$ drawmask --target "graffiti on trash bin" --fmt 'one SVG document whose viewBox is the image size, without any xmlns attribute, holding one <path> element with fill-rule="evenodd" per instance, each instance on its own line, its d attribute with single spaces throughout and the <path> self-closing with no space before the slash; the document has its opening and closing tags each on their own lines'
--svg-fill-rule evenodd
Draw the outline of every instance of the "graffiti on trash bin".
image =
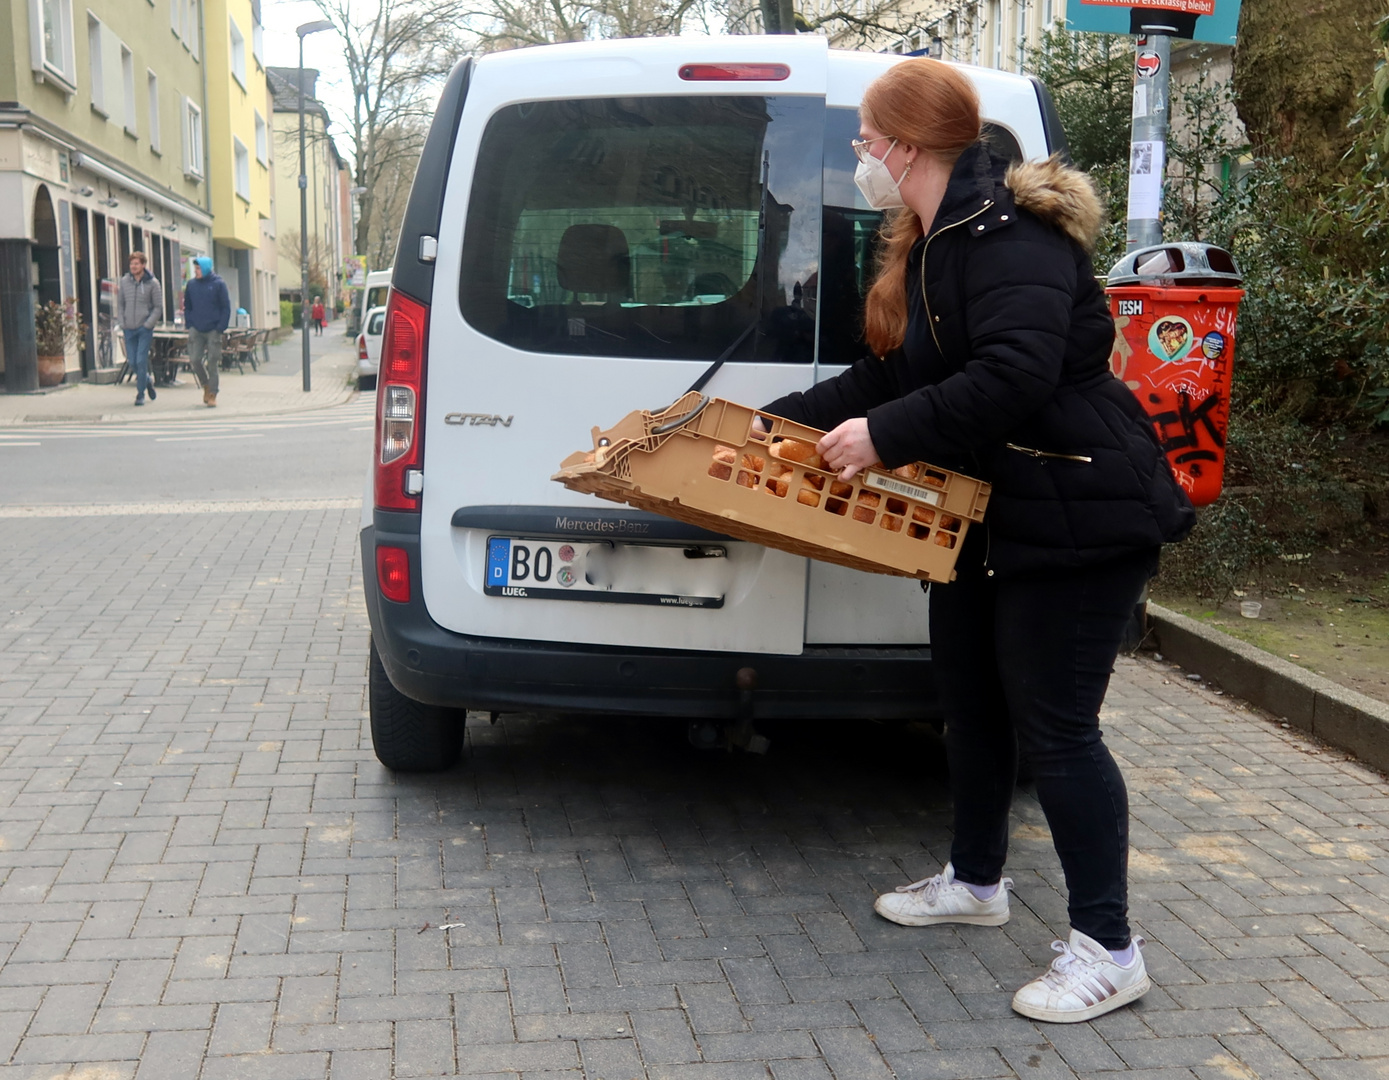
<svg viewBox="0 0 1389 1080">
<path fill-rule="evenodd" d="M 1134 393 L 1147 414 L 1179 484 L 1198 506 L 1209 503 L 1219 494 L 1222 478 L 1229 404 L 1228 385 L 1236 306 L 1217 304 L 1195 313 L 1188 307 L 1187 318 L 1149 303 L 1143 315 L 1116 315 L 1116 338 L 1110 361 L 1111 370 Z"/>
</svg>

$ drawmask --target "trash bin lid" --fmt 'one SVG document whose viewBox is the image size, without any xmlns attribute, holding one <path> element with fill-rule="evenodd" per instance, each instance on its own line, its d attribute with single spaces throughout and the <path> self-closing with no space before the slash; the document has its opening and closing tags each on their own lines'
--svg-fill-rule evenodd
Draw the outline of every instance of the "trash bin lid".
<svg viewBox="0 0 1389 1080">
<path fill-rule="evenodd" d="M 1112 268 L 1107 278 L 1107 286 L 1142 284 L 1156 284 L 1170 286 L 1217 286 L 1238 287 L 1242 282 L 1242 276 L 1229 252 L 1213 245 L 1196 242 L 1174 242 L 1141 248 L 1126 254 Z"/>
</svg>

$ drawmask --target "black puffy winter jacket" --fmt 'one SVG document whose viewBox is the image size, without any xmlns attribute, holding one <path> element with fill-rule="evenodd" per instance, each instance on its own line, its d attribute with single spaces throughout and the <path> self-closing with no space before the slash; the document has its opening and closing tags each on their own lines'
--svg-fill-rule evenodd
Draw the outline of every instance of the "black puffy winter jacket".
<svg viewBox="0 0 1389 1080">
<path fill-rule="evenodd" d="M 852 417 L 866 416 L 874 446 L 888 468 L 920 459 L 989 480 L 995 487 L 986 517 L 988 568 L 1001 576 L 1091 565 L 1184 538 L 1195 523 L 1194 511 L 1175 481 L 1150 423 L 1133 394 L 1109 370 L 1115 328 L 1087 252 L 1103 215 L 1089 178 L 1055 160 L 1008 165 L 978 143 L 957 160 L 935 222 L 910 253 L 907 280 L 909 321 L 904 344 L 883 359 L 863 358 L 838 377 L 769 404 L 765 411 L 827 430 Z"/>
</svg>

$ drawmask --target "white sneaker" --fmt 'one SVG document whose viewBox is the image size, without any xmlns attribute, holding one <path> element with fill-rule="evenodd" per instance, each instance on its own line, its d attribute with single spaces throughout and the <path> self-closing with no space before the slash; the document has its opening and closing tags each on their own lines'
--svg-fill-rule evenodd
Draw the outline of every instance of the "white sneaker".
<svg viewBox="0 0 1389 1080">
<path fill-rule="evenodd" d="M 875 911 L 885 918 L 905 926 L 925 926 L 941 924 L 966 924 L 996 926 L 1005 924 L 1009 918 L 1008 892 L 1013 886 L 1012 878 L 1003 878 L 994 894 L 986 900 L 980 900 L 963 884 L 955 882 L 953 865 L 948 862 L 941 874 L 896 888 L 895 892 L 879 895 L 874 904 Z"/>
<path fill-rule="evenodd" d="M 1013 1009 L 1024 1016 L 1048 1022 L 1067 1023 L 1086 1021 L 1110 1012 L 1138 999 L 1151 988 L 1141 950 L 1144 940 L 1134 936 L 1134 960 L 1126 967 L 1118 964 L 1107 950 L 1092 938 L 1073 928 L 1069 942 L 1053 941 L 1052 948 L 1061 954 L 1044 974 L 1017 990 L 1012 1002 Z"/>
</svg>

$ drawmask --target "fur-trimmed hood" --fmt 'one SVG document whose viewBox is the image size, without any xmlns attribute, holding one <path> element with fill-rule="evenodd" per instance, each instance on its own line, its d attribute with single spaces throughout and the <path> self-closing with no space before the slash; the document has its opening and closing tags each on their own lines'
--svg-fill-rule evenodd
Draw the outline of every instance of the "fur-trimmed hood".
<svg viewBox="0 0 1389 1080">
<path fill-rule="evenodd" d="M 1059 228 L 1089 251 L 1093 250 L 1104 224 L 1105 212 L 1103 204 L 1091 178 L 1085 173 L 1064 163 L 1058 153 L 1046 159 L 1014 163 L 1007 170 L 1004 183 L 1013 194 L 1015 205 Z"/>
</svg>

